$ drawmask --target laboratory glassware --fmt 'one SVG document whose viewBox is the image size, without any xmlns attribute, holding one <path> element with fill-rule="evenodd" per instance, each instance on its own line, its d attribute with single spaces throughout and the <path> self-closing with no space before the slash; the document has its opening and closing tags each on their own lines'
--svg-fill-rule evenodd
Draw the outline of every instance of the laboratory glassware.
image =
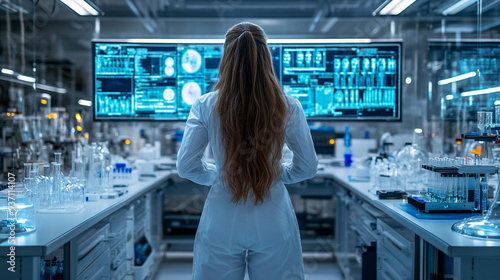
<svg viewBox="0 0 500 280">
<path fill-rule="evenodd" d="M 409 143 L 399 150 L 395 158 L 395 161 L 398 172 L 399 177 L 403 187 L 402 191 L 412 190 L 410 191 L 420 191 L 425 189 L 425 184 L 422 179 L 425 178 L 425 170 L 420 167 L 428 163 L 428 153 L 419 146 L 418 142 L 419 134 L 414 132 L 413 143 Z"/>
<path fill-rule="evenodd" d="M 487 211 L 483 216 L 479 217 L 474 217 L 468 218 L 456 223 L 452 226 L 452 230 L 467 236 L 491 239 L 500 239 L 500 191 L 499 193 L 500 185 L 500 176 L 497 169 L 497 176 L 499 176 L 499 183 L 497 187 L 493 202 Z"/>
<path fill-rule="evenodd" d="M 28 192 L 23 183 L 18 183 L 16 182 L 13 188 L 8 191 L 4 191 L 0 192 L 0 238 L 7 238 L 11 236 L 12 228 L 17 236 L 35 231 L 37 222 L 36 220 L 34 196 Z M 15 202 L 11 200 L 15 197 Z"/>
<path fill-rule="evenodd" d="M 493 122 L 493 112 L 485 112 L 485 130 L 487 131 L 487 135 L 490 135 L 491 133 L 491 129 Z"/>
<path fill-rule="evenodd" d="M 500 106 L 495 106 L 495 125 L 496 127 L 500 127 Z"/>
<path fill-rule="evenodd" d="M 478 111 L 477 114 L 477 126 L 479 130 L 479 134 L 481 135 L 485 132 L 484 131 L 486 124 L 485 125 L 486 117 L 486 112 L 484 111 Z"/>
</svg>

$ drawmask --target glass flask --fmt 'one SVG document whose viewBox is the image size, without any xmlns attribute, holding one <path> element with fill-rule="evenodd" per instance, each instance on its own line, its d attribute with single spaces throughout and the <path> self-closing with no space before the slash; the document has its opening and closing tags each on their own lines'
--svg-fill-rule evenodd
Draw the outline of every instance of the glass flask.
<svg viewBox="0 0 500 280">
<path fill-rule="evenodd" d="M 480 135 L 481 135 L 485 132 L 484 131 L 486 124 L 485 125 L 486 117 L 486 112 L 484 111 L 478 111 L 477 114 L 477 126 L 479 130 Z"/>
<path fill-rule="evenodd" d="M 35 231 L 37 222 L 36 221 L 34 196 L 26 191 L 23 183 L 16 183 L 12 189 L 7 189 L 0 192 L 0 238 L 8 238 L 13 235 L 12 231 L 17 235 L 29 233 Z"/>
<path fill-rule="evenodd" d="M 39 172 L 38 195 L 38 210 L 40 213 L 41 209 L 49 208 L 50 204 L 50 191 L 51 187 L 50 172 L 50 165 L 40 165 L 39 168 Z"/>
<path fill-rule="evenodd" d="M 398 178 L 400 182 L 402 191 L 420 191 L 425 189 L 425 185 L 423 181 L 425 177 L 425 170 L 421 168 L 423 164 L 427 164 L 428 160 L 428 156 L 427 152 L 422 149 L 416 144 L 407 143 L 404 147 L 399 150 L 395 158 L 395 161 L 398 172 Z"/>
<path fill-rule="evenodd" d="M 467 236 L 483 238 L 492 239 L 500 239 L 500 194 L 499 190 L 500 186 L 500 181 L 499 181 L 494 199 L 490 207 L 484 215 L 480 217 L 474 217 L 468 218 L 456 223 L 452 226 L 452 230 Z M 500 180 L 500 175 L 499 175 L 498 174 Z"/>
<path fill-rule="evenodd" d="M 64 184 L 63 177 L 61 174 L 61 167 L 60 163 L 54 162 L 52 162 L 52 171 L 50 175 L 49 203 L 49 207 L 55 209 L 61 209 L 63 206 L 61 202 L 61 188 L 62 190 Z"/>
<path fill-rule="evenodd" d="M 84 187 L 85 185 L 85 180 L 83 179 L 79 179 L 76 177 L 72 177 L 71 180 L 72 183 L 68 190 L 69 190 L 69 200 L 70 204 L 68 208 L 72 212 L 76 212 L 80 210 L 84 207 L 85 195 Z"/>
</svg>

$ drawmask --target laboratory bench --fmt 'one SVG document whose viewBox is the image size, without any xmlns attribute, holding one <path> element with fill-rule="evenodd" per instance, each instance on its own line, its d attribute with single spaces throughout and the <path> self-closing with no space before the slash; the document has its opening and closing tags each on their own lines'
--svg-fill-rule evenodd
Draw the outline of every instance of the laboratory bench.
<svg viewBox="0 0 500 280">
<path fill-rule="evenodd" d="M 463 218 L 456 214 L 440 219 L 433 218 L 432 214 L 418 215 L 408 210 L 410 206 L 403 200 L 381 200 L 375 195 L 369 182 L 352 180 L 353 168 L 337 167 L 322 163 L 317 175 L 306 184 L 300 183 L 286 186 L 290 193 L 308 197 L 331 197 L 335 202 L 334 250 L 334 256 L 346 279 L 374 279 L 374 274 L 379 279 L 494 279 L 499 275 L 496 267 L 500 262 L 500 242 L 469 237 L 453 232 L 450 226 Z M 187 189 L 174 170 L 157 171 L 153 177 L 142 178 L 139 182 L 126 188 L 127 193 L 114 199 L 101 199 L 96 202 L 87 202 L 82 210 L 73 214 L 38 214 L 37 230 L 30 234 L 16 236 L 15 252 L 16 264 L 16 273 L 8 272 L 8 256 L 11 245 L 4 239 L 0 245 L 0 266 L 2 279 L 40 279 L 42 266 L 40 257 L 57 255 L 62 262 L 63 279 L 145 279 L 153 276 L 160 261 L 162 249 L 163 195 L 207 193 L 208 187 L 199 186 L 198 190 Z M 137 263 L 133 256 L 137 246 L 147 251 L 148 256 L 143 263 Z"/>
<path fill-rule="evenodd" d="M 337 198 L 335 232 L 335 256 L 346 279 L 373 279 L 372 274 L 376 273 L 379 279 L 498 279 L 498 270 L 497 266 L 500 262 L 500 240 L 488 240 L 470 237 L 452 231 L 452 225 L 466 217 L 480 214 L 450 213 L 435 213 L 428 214 L 419 212 L 403 199 L 379 199 L 370 182 L 356 180 L 354 168 L 325 166 L 317 175 L 334 178 Z M 374 249 L 376 254 L 369 254 Z M 363 260 L 365 254 L 369 255 Z M 365 264 L 369 267 L 366 271 Z"/>
</svg>

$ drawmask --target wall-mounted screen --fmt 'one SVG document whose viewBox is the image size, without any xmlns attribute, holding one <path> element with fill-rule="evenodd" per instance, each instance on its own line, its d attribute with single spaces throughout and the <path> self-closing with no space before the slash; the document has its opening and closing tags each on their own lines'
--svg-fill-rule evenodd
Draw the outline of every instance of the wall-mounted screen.
<svg viewBox="0 0 500 280">
<path fill-rule="evenodd" d="M 401 121 L 401 42 L 366 42 L 326 40 L 268 40 L 276 74 L 285 93 L 296 98 L 301 102 L 308 120 L 313 121 L 358 120 Z M 94 116 L 96 120 L 186 120 L 191 106 L 198 97 L 212 90 L 217 81 L 219 65 L 223 49 L 223 40 L 131 40 L 121 41 L 99 40 L 93 42 L 94 100 Z"/>
</svg>

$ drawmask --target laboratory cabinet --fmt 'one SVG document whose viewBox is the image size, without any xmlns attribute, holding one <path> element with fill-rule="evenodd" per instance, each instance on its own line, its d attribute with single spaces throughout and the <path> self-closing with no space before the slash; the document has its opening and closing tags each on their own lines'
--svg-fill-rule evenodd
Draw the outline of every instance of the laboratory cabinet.
<svg viewBox="0 0 500 280">
<path fill-rule="evenodd" d="M 161 210 L 163 198 L 163 190 L 170 172 L 165 171 L 156 173 L 156 176 L 128 187 L 126 195 L 113 199 L 104 199 L 94 202 L 87 202 L 86 207 L 77 213 L 65 214 L 39 214 L 37 231 L 27 235 L 21 235 L 17 238 L 16 251 L 16 273 L 7 273 L 6 260 L 7 250 L 11 247 L 5 240 L 0 245 L 0 258 L 2 273 L 2 280 L 19 279 L 69 279 L 84 280 L 89 279 L 138 280 L 151 279 L 160 265 L 164 246 L 161 243 L 162 235 Z M 56 265 L 46 266 L 52 262 Z"/>
<path fill-rule="evenodd" d="M 334 255 L 337 261 L 345 279 L 459 279 L 498 279 L 498 265 L 500 261 L 500 240 L 489 240 L 468 237 L 452 231 L 452 225 L 464 218 L 458 215 L 438 218 L 425 215 L 434 215 L 428 214 L 417 215 L 412 211 L 406 211 L 410 207 L 404 199 L 389 199 L 381 200 L 376 196 L 372 185 L 368 182 L 355 182 L 349 175 L 351 170 L 342 167 L 329 167 L 318 173 L 322 176 L 332 176 L 335 182 L 337 206 L 336 210 L 335 229 L 336 234 Z M 363 266 L 373 264 L 373 259 L 368 263 L 370 247 L 375 247 L 375 274 Z"/>
<path fill-rule="evenodd" d="M 415 234 L 395 221 L 387 217 L 388 218 L 377 218 L 377 232 L 379 233 L 377 237 L 377 248 L 376 252 L 377 258 L 377 279 L 415 279 L 415 245 Z"/>
</svg>

